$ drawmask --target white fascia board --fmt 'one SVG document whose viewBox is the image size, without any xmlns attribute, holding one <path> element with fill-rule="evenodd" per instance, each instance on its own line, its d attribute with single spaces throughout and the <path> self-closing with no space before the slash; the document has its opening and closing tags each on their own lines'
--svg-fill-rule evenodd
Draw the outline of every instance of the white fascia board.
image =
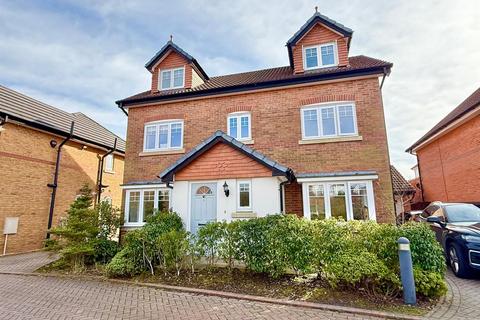
<svg viewBox="0 0 480 320">
<path fill-rule="evenodd" d="M 121 188 L 125 190 L 134 189 L 150 189 L 161 188 L 165 188 L 167 187 L 166 184 L 162 183 L 164 184 L 152 184 L 134 185 L 126 185 L 120 186 Z"/>
<path fill-rule="evenodd" d="M 308 182 L 328 182 L 345 181 L 349 181 L 370 180 L 374 180 L 378 179 L 378 175 L 374 174 L 370 175 L 360 175 L 348 176 L 326 177 L 315 177 L 301 178 L 297 178 L 297 182 L 301 183 Z"/>
</svg>

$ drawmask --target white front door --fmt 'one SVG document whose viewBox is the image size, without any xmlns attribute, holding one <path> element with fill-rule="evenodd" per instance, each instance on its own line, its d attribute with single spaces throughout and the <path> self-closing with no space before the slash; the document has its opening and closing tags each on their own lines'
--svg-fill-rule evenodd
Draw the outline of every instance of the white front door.
<svg viewBox="0 0 480 320">
<path fill-rule="evenodd" d="M 193 183 L 191 186 L 191 193 L 192 197 L 191 202 L 191 232 L 196 233 L 202 226 L 211 221 L 216 221 L 216 214 L 217 216 L 216 207 L 216 183 Z"/>
</svg>

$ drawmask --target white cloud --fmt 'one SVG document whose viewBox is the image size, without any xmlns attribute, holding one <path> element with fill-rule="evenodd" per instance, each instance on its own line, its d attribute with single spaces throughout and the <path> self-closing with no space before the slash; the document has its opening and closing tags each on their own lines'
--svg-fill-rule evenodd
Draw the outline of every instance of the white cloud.
<svg viewBox="0 0 480 320">
<path fill-rule="evenodd" d="M 263 1 L 160 1 L 90 1 L 28 2 L 0 2 L 0 83 L 13 88 L 68 111 L 82 111 L 124 137 L 125 118 L 113 101 L 149 89 L 149 74 L 143 66 L 164 44 L 173 33 L 175 42 L 196 57 L 210 76 L 289 64 L 285 42 L 313 13 L 314 1 L 267 0 Z M 410 169 L 416 159 L 403 151 L 480 85 L 478 74 L 480 5 L 478 1 L 383 1 L 339 0 L 328 4 L 320 2 L 320 12 L 355 30 L 350 54 L 363 54 L 394 62 L 392 74 L 386 81 L 383 91 L 391 160 L 405 176 L 412 177 Z"/>
</svg>

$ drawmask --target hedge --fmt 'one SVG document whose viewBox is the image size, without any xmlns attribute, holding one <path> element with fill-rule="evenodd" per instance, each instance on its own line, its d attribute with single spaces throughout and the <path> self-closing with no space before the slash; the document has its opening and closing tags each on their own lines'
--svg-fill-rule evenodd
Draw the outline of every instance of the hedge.
<svg viewBox="0 0 480 320">
<path fill-rule="evenodd" d="M 186 233 L 178 216 L 174 213 L 159 213 L 151 218 L 144 227 L 127 234 L 124 247 L 106 268 L 109 276 L 128 276 L 147 271 L 154 273 L 157 268 L 166 270 L 174 268 L 179 275 L 181 270 L 189 268 L 194 272 L 196 263 L 200 256 L 205 257 L 208 264 L 213 265 L 219 260 L 225 261 L 230 268 L 242 262 L 249 270 L 276 278 L 292 272 L 298 275 L 315 273 L 332 287 L 340 287 L 350 289 L 363 289 L 370 293 L 395 296 L 400 294 L 401 287 L 396 239 L 403 236 L 410 240 L 418 294 L 428 297 L 437 297 L 446 293 L 446 285 L 444 280 L 445 262 L 442 249 L 435 239 L 435 235 L 426 224 L 416 223 L 397 226 L 372 222 L 329 220 L 308 221 L 292 215 L 272 215 L 265 217 L 228 223 L 224 222 L 213 222 L 200 229 L 196 236 Z"/>
</svg>

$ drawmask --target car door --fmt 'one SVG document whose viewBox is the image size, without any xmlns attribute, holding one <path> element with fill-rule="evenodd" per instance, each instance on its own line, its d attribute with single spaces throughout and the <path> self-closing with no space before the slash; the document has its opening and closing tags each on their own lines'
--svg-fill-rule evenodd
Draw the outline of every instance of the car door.
<svg viewBox="0 0 480 320">
<path fill-rule="evenodd" d="M 437 241 L 442 244 L 443 247 L 445 243 L 445 237 L 446 231 L 445 227 L 444 227 L 437 223 L 430 223 L 431 228 L 435 233 Z M 433 205 L 429 210 L 430 214 L 429 216 L 434 216 L 439 217 L 442 222 L 447 223 L 444 210 L 441 206 L 437 205 Z"/>
</svg>

